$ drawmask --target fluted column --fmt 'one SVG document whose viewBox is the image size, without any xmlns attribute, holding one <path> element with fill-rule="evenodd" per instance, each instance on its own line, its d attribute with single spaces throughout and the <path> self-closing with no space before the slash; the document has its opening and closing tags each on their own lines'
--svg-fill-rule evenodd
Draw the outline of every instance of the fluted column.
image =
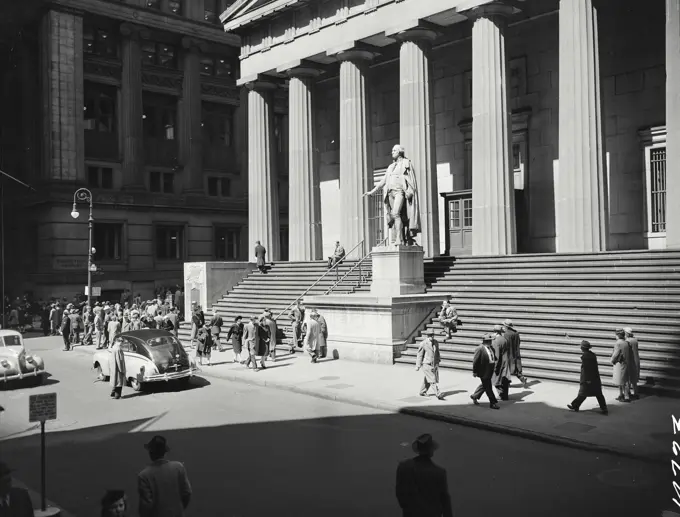
<svg viewBox="0 0 680 517">
<path fill-rule="evenodd" d="M 602 125 L 597 18 L 597 13 L 592 0 L 560 0 L 559 27 L 559 165 L 555 187 L 556 203 L 556 249 L 557 253 L 574 252 L 601 252 L 607 249 L 608 230 L 607 185 L 603 156 Z"/>
<path fill-rule="evenodd" d="M 120 127 L 122 146 L 122 165 L 123 187 L 127 189 L 142 189 L 145 183 L 143 175 L 144 171 L 143 110 L 142 91 L 142 63 L 140 39 L 148 33 L 143 27 L 127 23 L 120 25 L 120 31 L 122 35 L 122 70 L 121 93 Z"/>
<path fill-rule="evenodd" d="M 273 91 L 276 87 L 272 82 L 256 81 L 245 84 L 249 90 L 248 97 L 248 196 L 249 256 L 251 261 L 256 241 L 260 241 L 267 251 L 268 260 L 280 260 L 280 229 L 277 173 L 274 149 Z"/>
<path fill-rule="evenodd" d="M 205 44 L 192 38 L 184 37 L 182 41 L 183 51 L 182 55 L 184 76 L 183 81 L 183 90 L 179 113 L 180 124 L 179 139 L 180 156 L 184 167 L 185 183 L 185 191 L 194 194 L 204 194 L 205 190 L 203 179 L 202 154 L 202 137 L 201 122 L 202 116 L 201 93 L 200 58 L 201 49 Z"/>
<path fill-rule="evenodd" d="M 505 29 L 508 17 L 512 12 L 512 8 L 499 3 L 486 5 L 471 12 L 474 19 L 472 42 L 473 47 L 472 96 L 473 123 L 472 134 L 472 202 L 473 206 L 472 227 L 472 255 L 507 255 L 516 253 L 516 234 L 513 175 L 510 164 L 511 125 L 508 103 L 507 60 L 505 46 Z"/>
<path fill-rule="evenodd" d="M 359 247 L 350 256 L 357 258 L 361 256 L 363 250 L 369 251 L 373 244 L 370 240 L 369 197 L 363 197 L 363 193 L 372 188 L 372 163 L 369 118 L 369 93 L 367 89 L 368 62 L 374 57 L 373 53 L 359 49 L 342 51 L 335 55 L 340 62 L 340 194 L 341 198 L 340 223 L 340 241 L 347 251 L 363 240 L 364 248 Z"/>
<path fill-rule="evenodd" d="M 413 163 L 416 177 L 421 217 L 421 233 L 419 239 L 426 257 L 438 256 L 440 251 L 438 189 L 436 167 L 434 110 L 433 99 L 432 66 L 430 59 L 431 45 L 438 33 L 431 28 L 417 26 L 391 35 L 401 41 L 400 54 L 400 143 L 405 149 L 406 155 Z"/>
<path fill-rule="evenodd" d="M 666 164 L 666 247 L 671 248 L 680 248 L 680 204 L 674 201 L 680 197 L 680 0 L 666 0 L 667 7 L 666 38 L 666 114 L 667 135 L 666 142 L 667 147 Z"/>
<path fill-rule="evenodd" d="M 317 153 L 315 142 L 315 122 L 313 96 L 315 78 L 320 74 L 320 70 L 302 63 L 285 71 L 289 77 L 289 201 L 289 261 L 307 261 L 322 259 L 322 240 L 319 175 Z"/>
</svg>

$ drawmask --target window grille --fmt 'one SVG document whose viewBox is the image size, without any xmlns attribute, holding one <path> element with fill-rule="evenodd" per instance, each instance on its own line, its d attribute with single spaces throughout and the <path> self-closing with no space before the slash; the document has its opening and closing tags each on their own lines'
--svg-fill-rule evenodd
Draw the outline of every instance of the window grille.
<svg viewBox="0 0 680 517">
<path fill-rule="evenodd" d="M 651 211 L 651 219 L 650 224 L 652 232 L 666 232 L 666 147 L 658 147 L 650 150 L 650 188 L 649 199 Z"/>
</svg>

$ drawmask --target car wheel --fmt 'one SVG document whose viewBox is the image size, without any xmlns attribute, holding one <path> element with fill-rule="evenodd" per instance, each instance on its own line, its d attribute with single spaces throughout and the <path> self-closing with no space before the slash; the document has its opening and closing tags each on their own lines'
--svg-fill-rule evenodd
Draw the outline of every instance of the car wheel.
<svg viewBox="0 0 680 517">
<path fill-rule="evenodd" d="M 96 369 L 97 375 L 97 379 L 101 381 L 106 381 L 108 376 L 104 375 L 101 365 L 97 364 Z"/>
<path fill-rule="evenodd" d="M 136 392 L 140 392 L 142 389 L 142 383 L 141 383 L 135 378 L 131 378 L 129 379 L 130 387 Z"/>
</svg>

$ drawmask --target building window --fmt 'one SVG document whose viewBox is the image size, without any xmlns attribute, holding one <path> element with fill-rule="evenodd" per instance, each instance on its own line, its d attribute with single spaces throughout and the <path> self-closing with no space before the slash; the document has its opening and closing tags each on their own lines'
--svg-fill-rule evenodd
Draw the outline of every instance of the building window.
<svg viewBox="0 0 680 517">
<path fill-rule="evenodd" d="M 177 15 L 180 15 L 182 10 L 182 2 L 179 0 L 169 0 L 168 4 L 169 10 L 173 13 Z"/>
<path fill-rule="evenodd" d="M 96 251 L 93 257 L 95 261 L 118 261 L 122 259 L 122 246 L 123 224 L 119 223 L 97 223 L 93 224 L 93 246 Z"/>
<path fill-rule="evenodd" d="M 108 57 L 117 57 L 117 53 L 118 43 L 114 32 L 109 30 L 85 25 L 83 29 L 83 49 L 86 54 Z"/>
<path fill-rule="evenodd" d="M 183 246 L 184 231 L 183 227 L 171 226 L 158 226 L 156 229 L 156 258 L 163 260 L 180 260 L 184 258 L 184 244 Z"/>
<path fill-rule="evenodd" d="M 85 130 L 110 133 L 115 132 L 116 104 L 116 88 L 89 82 L 85 82 L 85 88 L 84 97 L 85 101 L 84 110 L 84 126 Z"/>
<path fill-rule="evenodd" d="M 168 68 L 176 68 L 176 52 L 174 47 L 168 44 L 156 42 L 145 42 L 142 46 L 142 63 L 145 65 L 158 66 Z"/>
<path fill-rule="evenodd" d="M 113 189 L 113 169 L 106 167 L 100 167 L 88 166 L 88 185 L 93 188 Z"/>
<path fill-rule="evenodd" d="M 146 7 L 154 9 L 159 9 L 160 11 L 161 5 L 161 0 L 146 0 Z"/>
<path fill-rule="evenodd" d="M 175 97 L 156 95 L 144 95 L 143 117 L 143 124 L 145 137 L 163 140 L 175 140 L 175 130 L 177 118 L 177 107 Z"/>
<path fill-rule="evenodd" d="M 460 200 L 455 200 L 450 202 L 450 208 L 449 212 L 450 218 L 450 229 L 460 229 L 461 226 L 460 221 Z"/>
<path fill-rule="evenodd" d="M 463 198 L 450 201 L 449 204 L 449 226 L 450 230 L 472 229 L 472 198 Z"/>
<path fill-rule="evenodd" d="M 169 194 L 174 193 L 174 173 L 170 172 L 151 171 L 150 174 L 149 188 L 151 192 Z"/>
<path fill-rule="evenodd" d="M 234 228 L 227 228 L 219 227 L 215 229 L 214 237 L 215 253 L 215 258 L 218 260 L 238 260 L 240 256 L 240 240 L 241 236 L 240 229 Z"/>
<path fill-rule="evenodd" d="M 231 147 L 233 135 L 233 108 L 217 104 L 207 103 L 203 103 L 202 118 L 202 135 L 204 145 L 215 147 Z"/>
<path fill-rule="evenodd" d="M 201 59 L 201 74 L 205 76 L 214 76 L 220 78 L 229 78 L 233 76 L 233 70 L 232 61 L 228 58 L 217 56 L 203 56 Z"/>
<path fill-rule="evenodd" d="M 666 233 L 666 147 L 657 147 L 649 150 L 648 166 L 649 204 L 649 231 L 652 233 Z"/>
<path fill-rule="evenodd" d="M 231 197 L 231 179 L 224 177 L 208 177 L 208 195 L 214 197 L 221 197 L 226 198 Z"/>
</svg>

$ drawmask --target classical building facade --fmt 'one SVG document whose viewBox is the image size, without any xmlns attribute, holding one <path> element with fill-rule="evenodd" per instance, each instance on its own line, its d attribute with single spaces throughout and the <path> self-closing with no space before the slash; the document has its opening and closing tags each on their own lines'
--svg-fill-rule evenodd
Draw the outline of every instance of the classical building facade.
<svg viewBox="0 0 680 517">
<path fill-rule="evenodd" d="M 106 298 L 115 298 L 125 287 L 148 297 L 157 287 L 182 284 L 184 261 L 239 260 L 247 259 L 247 201 L 245 127 L 246 116 L 240 87 L 235 84 L 239 73 L 239 37 L 223 32 L 218 17 L 232 2 L 220 0 L 58 0 L 33 2 L 33 11 L 16 19 L 13 34 L 3 33 L 8 55 L 0 70 L 4 89 L 1 142 L 4 170 L 33 186 L 36 192 L 13 188 L 4 203 L 6 252 L 5 263 L 8 290 L 16 295 L 28 290 L 39 296 L 73 296 L 87 285 L 88 203 L 79 203 L 80 218 L 71 218 L 74 191 L 82 186 L 92 191 L 94 204 L 94 262 L 98 269 L 92 280 Z M 275 107 L 274 121 L 279 147 L 283 149 L 283 104 Z M 0 9 L 0 16 L 10 14 L 8 6 Z"/>
<path fill-rule="evenodd" d="M 259 238 L 275 255 L 281 225 L 277 217 L 277 166 L 273 149 L 275 94 L 284 90 L 288 95 L 289 247 L 290 259 L 309 260 L 328 255 L 336 239 L 349 249 L 362 240 L 370 246 L 381 239 L 380 203 L 361 196 L 389 164 L 391 146 L 400 142 L 415 165 L 421 198 L 423 231 L 419 239 L 429 256 L 464 253 L 502 255 L 526 252 L 591 252 L 680 246 L 680 207 L 667 201 L 680 193 L 680 0 L 531 0 L 521 1 L 443 0 L 237 0 L 220 16 L 226 32 L 241 35 L 240 84 L 248 88 L 248 179 L 250 190 L 248 246 Z"/>
</svg>

